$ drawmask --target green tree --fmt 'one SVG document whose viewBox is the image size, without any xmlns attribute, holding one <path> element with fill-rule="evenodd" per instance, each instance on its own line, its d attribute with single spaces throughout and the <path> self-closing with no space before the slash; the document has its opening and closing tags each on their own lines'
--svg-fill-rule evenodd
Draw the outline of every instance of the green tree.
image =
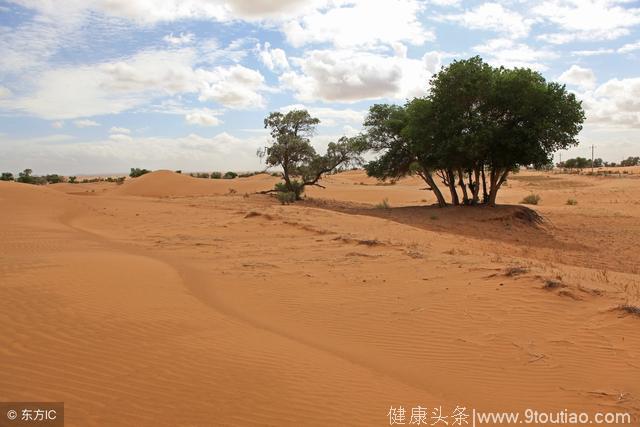
<svg viewBox="0 0 640 427">
<path fill-rule="evenodd" d="M 276 191 L 293 193 L 296 200 L 300 199 L 305 187 L 313 185 L 322 187 L 319 182 L 324 174 L 330 173 L 342 167 L 361 161 L 360 154 L 365 148 L 361 138 L 342 138 L 337 142 L 329 143 L 325 156 L 317 154 L 310 141 L 320 120 L 311 116 L 306 110 L 294 110 L 287 113 L 273 112 L 264 120 L 264 127 L 269 129 L 272 140 L 271 145 L 258 151 L 258 156 L 264 159 L 267 167 L 281 167 L 283 171 L 282 175 L 284 182 L 276 188 Z"/>
<path fill-rule="evenodd" d="M 17 181 L 23 183 L 30 184 L 34 184 L 36 181 L 35 177 L 31 176 L 33 172 L 32 169 L 25 169 L 24 171 L 20 172 Z"/>
<path fill-rule="evenodd" d="M 561 85 L 546 82 L 540 74 L 528 69 L 510 69 L 490 67 L 477 56 L 468 60 L 456 61 L 438 73 L 430 82 L 431 91 L 427 97 L 409 102 L 405 107 L 391 106 L 372 106 L 365 122 L 365 134 L 370 148 L 383 154 L 365 167 L 372 176 L 385 178 L 419 172 L 434 192 L 440 206 L 446 205 L 433 178 L 434 173 L 450 191 L 452 205 L 480 203 L 480 190 L 483 194 L 482 201 L 495 206 L 497 194 L 510 172 L 525 166 L 543 167 L 551 162 L 554 152 L 577 144 L 576 137 L 582 127 L 584 115 L 580 102 Z"/>
<path fill-rule="evenodd" d="M 14 181 L 14 177 L 12 173 L 8 172 L 3 172 L 0 176 L 0 181 Z"/>
</svg>

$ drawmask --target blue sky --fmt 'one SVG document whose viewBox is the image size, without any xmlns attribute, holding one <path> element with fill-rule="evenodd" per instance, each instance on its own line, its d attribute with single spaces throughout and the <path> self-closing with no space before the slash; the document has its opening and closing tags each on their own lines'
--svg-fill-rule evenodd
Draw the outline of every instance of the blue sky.
<svg viewBox="0 0 640 427">
<path fill-rule="evenodd" d="M 596 156 L 613 161 L 640 153 L 640 2 L 625 0 L 471 1 L 433 0 L 0 0 L 0 170 L 16 172 L 28 167 L 39 173 L 87 174 L 125 172 L 131 167 L 182 169 L 192 171 L 261 169 L 256 150 L 269 141 L 261 122 L 269 112 L 304 107 L 323 121 L 313 142 L 318 150 L 341 136 L 356 134 L 371 103 L 398 103 L 427 93 L 430 75 L 453 60 L 478 55 L 495 65 L 532 67 L 549 79 L 563 82 L 582 99 L 588 116 L 579 147 L 563 153 L 563 157 L 590 155 L 590 145 L 596 145 Z"/>
</svg>

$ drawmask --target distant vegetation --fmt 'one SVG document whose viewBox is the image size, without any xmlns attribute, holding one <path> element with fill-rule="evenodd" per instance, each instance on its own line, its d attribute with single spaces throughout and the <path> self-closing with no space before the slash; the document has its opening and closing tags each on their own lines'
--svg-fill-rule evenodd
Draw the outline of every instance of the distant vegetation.
<svg viewBox="0 0 640 427">
<path fill-rule="evenodd" d="M 129 176 L 132 178 L 140 177 L 141 176 L 151 172 L 150 170 L 137 168 L 131 168 Z"/>
<path fill-rule="evenodd" d="M 577 145 L 576 135 L 580 132 L 585 116 L 580 102 L 560 84 L 546 81 L 538 72 L 523 68 L 509 69 L 492 67 L 477 57 L 455 62 L 435 75 L 430 84 L 430 93 L 427 97 L 414 99 L 403 106 L 391 105 L 373 105 L 365 121 L 365 136 L 370 148 L 381 155 L 365 166 L 368 174 L 381 179 L 395 179 L 412 174 L 420 176 L 434 194 L 440 206 L 446 206 L 447 202 L 436 181 L 440 181 L 448 191 L 452 205 L 495 204 L 498 192 L 510 173 L 522 166 L 542 167 L 551 163 L 552 155 L 555 151 Z"/>
</svg>

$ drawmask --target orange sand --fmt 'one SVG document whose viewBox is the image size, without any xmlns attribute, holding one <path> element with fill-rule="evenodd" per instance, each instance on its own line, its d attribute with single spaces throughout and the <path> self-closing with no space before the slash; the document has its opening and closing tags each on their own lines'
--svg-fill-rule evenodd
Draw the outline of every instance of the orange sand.
<svg viewBox="0 0 640 427">
<path fill-rule="evenodd" d="M 442 406 L 448 413 L 458 405 L 480 410 L 601 411 L 640 413 L 640 317 L 614 309 L 623 303 L 640 305 L 640 179 L 636 173 L 620 178 L 522 172 L 510 179 L 498 202 L 514 205 L 532 191 L 543 197 L 536 209 L 546 220 L 540 227 L 528 222 L 519 207 L 437 209 L 428 205 L 435 201 L 422 182 L 414 178 L 383 186 L 356 170 L 324 179 L 325 189 L 309 189 L 310 200 L 282 207 L 272 197 L 250 193 L 271 188 L 278 179 L 265 175 L 233 180 L 206 180 L 160 171 L 121 184 L 64 184 L 39 187 L 0 181 L 0 401 L 65 401 L 66 426 L 351 425 L 388 425 L 389 406 L 410 408 Z M 557 288 L 543 289 L 548 279 L 561 283 Z M 375 208 L 386 197 L 392 209 Z M 568 197 L 579 201 L 577 206 L 565 205 Z"/>
</svg>

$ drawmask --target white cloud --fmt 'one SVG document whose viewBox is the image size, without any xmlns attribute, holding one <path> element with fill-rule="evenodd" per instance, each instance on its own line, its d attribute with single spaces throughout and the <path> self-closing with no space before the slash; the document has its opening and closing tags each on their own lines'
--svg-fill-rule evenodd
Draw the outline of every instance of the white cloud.
<svg viewBox="0 0 640 427">
<path fill-rule="evenodd" d="M 260 43 L 256 45 L 256 50 L 260 60 L 268 69 L 272 71 L 277 70 L 284 70 L 289 69 L 289 63 L 287 59 L 287 56 L 284 50 L 279 48 L 271 48 L 270 42 L 265 42 L 263 47 Z"/>
<path fill-rule="evenodd" d="M 109 132 L 113 134 L 130 134 L 131 132 L 131 130 L 127 128 L 121 127 L 115 127 L 115 126 L 110 128 Z"/>
<path fill-rule="evenodd" d="M 596 77 L 594 73 L 591 69 L 581 67 L 577 65 L 572 65 L 571 67 L 560 75 L 558 79 L 561 82 L 577 86 L 584 89 L 589 89 L 594 87 L 596 83 Z"/>
<path fill-rule="evenodd" d="M 111 134 L 109 137 L 110 140 L 118 142 L 129 142 L 133 140 L 131 136 L 126 134 L 121 134 L 117 133 L 115 134 Z"/>
<path fill-rule="evenodd" d="M 261 107 L 266 103 L 260 92 L 265 87 L 263 75 L 255 70 L 239 65 L 235 65 L 230 67 L 217 67 L 212 71 L 207 73 L 208 78 L 204 82 L 204 88 L 201 89 L 199 100 L 204 101 L 214 101 L 228 107 L 241 109 Z"/>
<path fill-rule="evenodd" d="M 192 43 L 196 36 L 192 33 L 181 33 L 175 37 L 173 33 L 170 34 L 163 37 L 164 41 L 173 46 L 178 46 Z"/>
<path fill-rule="evenodd" d="M 185 115 L 185 119 L 189 124 L 203 126 L 217 126 L 223 123 L 217 116 L 219 114 L 218 112 L 206 109 L 201 109 L 189 112 Z"/>
<path fill-rule="evenodd" d="M 631 128 L 640 129 L 640 78 L 631 78 L 627 79 L 612 79 L 599 86 L 593 91 L 588 91 L 578 95 L 583 101 L 587 117 L 587 123 L 608 127 Z"/>
<path fill-rule="evenodd" d="M 260 92 L 265 90 L 264 79 L 259 72 L 239 65 L 198 68 L 194 66 L 198 59 L 197 51 L 191 47 L 166 51 L 159 50 L 143 51 L 129 58 L 91 65 L 55 68 L 45 71 L 35 79 L 35 90 L 16 100 L 14 108 L 48 119 L 67 119 L 123 112 L 149 103 L 157 99 L 189 93 L 198 93 L 202 101 L 214 101 L 231 108 L 245 108 L 262 105 L 264 100 Z"/>
<path fill-rule="evenodd" d="M 434 35 L 431 31 L 424 28 L 417 16 L 424 6 L 417 0 L 391 0 L 379 1 L 353 0 L 335 2 L 334 7 L 311 11 L 303 16 L 289 21 L 282 25 L 282 30 L 290 44 L 296 47 L 317 43 L 330 43 L 339 48 L 360 46 L 371 47 L 383 44 L 387 45 L 396 42 L 405 42 L 415 45 L 421 45 L 426 41 L 434 39 Z"/>
<path fill-rule="evenodd" d="M 628 43 L 624 45 L 620 48 L 618 50 L 619 53 L 629 53 L 633 51 L 640 50 L 640 41 L 638 41 L 634 43 Z"/>
<path fill-rule="evenodd" d="M 60 129 L 64 127 L 64 125 L 65 125 L 63 121 L 55 121 L 51 123 L 51 126 L 56 129 Z"/>
<path fill-rule="evenodd" d="M 96 127 L 100 126 L 100 124 L 92 120 L 84 119 L 80 120 L 78 120 L 74 121 L 74 125 L 79 128 L 83 128 Z"/>
<path fill-rule="evenodd" d="M 515 67 L 527 67 L 542 71 L 546 70 L 548 67 L 544 61 L 550 60 L 556 58 L 558 54 L 546 49 L 535 49 L 523 43 L 518 43 L 508 39 L 501 38 L 499 39 L 493 39 L 488 41 L 484 44 L 473 47 L 473 50 L 486 56 L 488 62 L 496 66 Z"/>
<path fill-rule="evenodd" d="M 534 7 L 531 12 L 563 30 L 561 32 L 544 34 L 539 39 L 552 43 L 559 44 L 582 40 L 612 40 L 630 33 L 631 28 L 640 24 L 640 7 L 630 8 L 623 6 L 630 2 L 623 0 L 546 0 Z"/>
<path fill-rule="evenodd" d="M 578 56 L 582 56 L 586 57 L 593 56 L 609 54 L 617 52 L 614 49 L 602 48 L 598 49 L 590 50 L 583 50 L 573 51 L 572 54 Z"/>
<path fill-rule="evenodd" d="M 505 8 L 501 3 L 489 2 L 480 5 L 473 9 L 461 13 L 444 15 L 438 19 L 456 22 L 467 28 L 477 30 L 489 30 L 510 35 L 512 37 L 518 38 L 527 36 L 535 20 L 524 17 L 519 13 Z"/>
<path fill-rule="evenodd" d="M 383 98 L 403 99 L 425 94 L 430 76 L 424 60 L 388 56 L 367 52 L 347 50 L 318 50 L 309 52 L 302 58 L 292 59 L 299 71 L 292 71 L 282 74 L 280 78 L 281 85 L 295 92 L 297 98 L 303 101 L 350 102 Z"/>
<path fill-rule="evenodd" d="M 334 126 L 340 123 L 346 124 L 347 123 L 361 125 L 366 115 L 366 111 L 361 111 L 350 109 L 337 109 L 326 107 L 309 107 L 303 104 L 294 104 L 279 108 L 283 113 L 293 110 L 307 110 L 312 116 L 320 119 L 321 125 L 328 126 Z"/>
</svg>

